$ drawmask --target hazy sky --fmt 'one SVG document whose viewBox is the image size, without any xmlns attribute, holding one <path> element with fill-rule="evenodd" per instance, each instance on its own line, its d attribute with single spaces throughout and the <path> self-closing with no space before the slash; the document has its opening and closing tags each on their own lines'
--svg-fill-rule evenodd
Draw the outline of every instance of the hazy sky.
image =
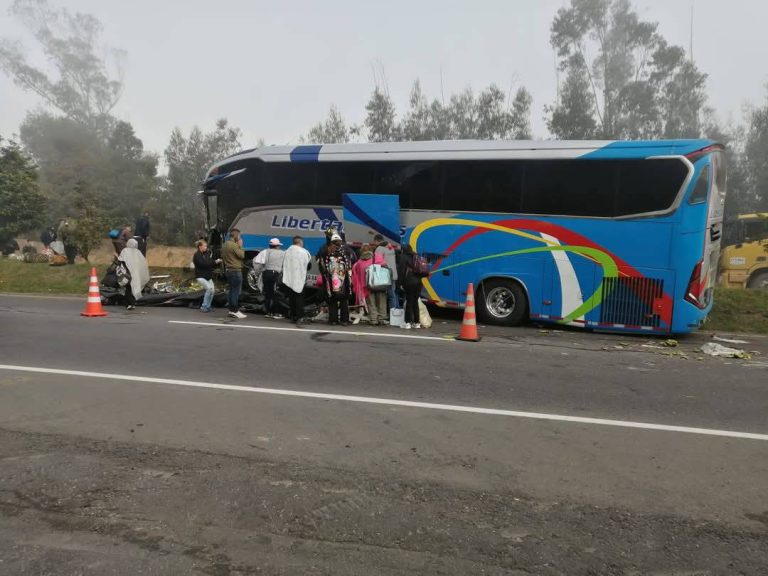
<svg viewBox="0 0 768 576">
<path fill-rule="evenodd" d="M 374 81 L 373 69 L 384 70 L 391 95 L 401 111 L 405 110 L 412 82 L 419 77 L 428 96 L 439 96 L 442 76 L 445 96 L 468 85 L 478 90 L 494 81 L 504 88 L 526 86 L 533 94 L 532 121 L 536 137 L 547 136 L 542 107 L 553 102 L 556 89 L 553 52 L 549 44 L 549 28 L 554 14 L 567 0 L 475 0 L 471 1 L 391 0 L 384 2 L 333 0 L 317 1 L 153 0 L 49 0 L 54 5 L 96 15 L 104 24 L 104 42 L 127 51 L 124 67 L 125 90 L 115 114 L 131 122 L 149 150 L 162 152 L 175 125 L 187 131 L 195 124 L 210 130 L 216 118 L 225 117 L 244 131 L 243 146 L 253 145 L 260 136 L 268 143 L 294 143 L 336 103 L 348 122 L 361 122 Z M 694 8 L 694 58 L 709 76 L 709 102 L 724 119 L 739 119 L 745 102 L 763 103 L 768 75 L 768 44 L 765 27 L 768 17 L 768 3 L 761 0 L 634 0 L 634 5 L 644 18 L 660 22 L 660 30 L 669 41 L 688 47 L 691 4 Z M 40 103 L 0 74 L 0 135 L 6 137 L 17 131 L 26 111 Z M 0 0 L 0 36 L 24 38 L 24 29 L 6 13 L 12 0 Z"/>
</svg>

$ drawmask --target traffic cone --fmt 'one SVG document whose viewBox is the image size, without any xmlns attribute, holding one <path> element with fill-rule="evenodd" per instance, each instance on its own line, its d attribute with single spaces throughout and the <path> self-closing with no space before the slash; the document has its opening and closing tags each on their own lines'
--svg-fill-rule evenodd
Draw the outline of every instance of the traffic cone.
<svg viewBox="0 0 768 576">
<path fill-rule="evenodd" d="M 84 311 L 81 312 L 81 316 L 90 317 L 102 317 L 107 316 L 107 313 L 103 311 L 97 277 L 96 268 L 92 267 L 89 283 L 87 303 Z"/>
<path fill-rule="evenodd" d="M 455 339 L 466 341 L 477 342 L 481 340 L 477 329 L 474 297 L 473 284 L 469 283 L 466 296 L 465 310 L 464 312 L 462 324 L 459 336 Z"/>
</svg>

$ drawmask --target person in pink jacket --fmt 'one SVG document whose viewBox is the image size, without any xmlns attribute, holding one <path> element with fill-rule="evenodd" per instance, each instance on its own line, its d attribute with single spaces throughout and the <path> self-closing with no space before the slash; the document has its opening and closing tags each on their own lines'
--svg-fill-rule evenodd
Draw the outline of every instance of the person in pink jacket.
<svg viewBox="0 0 768 576">
<path fill-rule="evenodd" d="M 387 293 L 386 289 L 378 291 L 371 290 L 368 286 L 366 275 L 367 270 L 373 263 L 386 266 L 384 256 L 380 254 L 374 254 L 374 247 L 367 245 L 362 247 L 359 260 L 353 265 L 352 272 L 352 282 L 357 304 L 366 306 L 371 324 L 376 325 L 387 325 Z"/>
</svg>

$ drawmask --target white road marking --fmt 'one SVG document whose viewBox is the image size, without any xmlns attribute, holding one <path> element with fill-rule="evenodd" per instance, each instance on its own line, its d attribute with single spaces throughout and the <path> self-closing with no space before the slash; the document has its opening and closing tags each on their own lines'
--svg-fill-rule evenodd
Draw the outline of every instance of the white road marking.
<svg viewBox="0 0 768 576">
<path fill-rule="evenodd" d="M 17 298 L 39 299 L 56 300 L 76 300 L 80 301 L 88 295 L 52 295 L 38 294 L 16 293 L 1 293 L 0 297 Z"/>
<path fill-rule="evenodd" d="M 256 393 L 281 396 L 353 402 L 378 405 L 395 406 L 476 414 L 492 415 L 561 422 L 566 422 L 637 429 L 663 431 L 722 437 L 768 441 L 768 434 L 680 426 L 607 419 L 542 413 L 435 403 L 314 392 L 266 388 L 172 379 L 59 369 L 0 364 L 0 370 L 84 377 L 171 385 L 198 388 Z"/>
<path fill-rule="evenodd" d="M 220 328 L 225 327 L 262 330 L 302 332 L 308 334 L 333 334 L 390 338 L 429 340 L 445 342 L 455 342 L 454 336 L 439 337 L 383 332 L 370 332 L 346 330 L 333 330 L 308 326 L 307 328 L 276 326 L 268 326 L 234 323 L 223 323 L 169 320 L 168 323 L 190 325 L 207 326 Z M 398 328 L 393 328 L 393 330 L 401 330 Z"/>
</svg>

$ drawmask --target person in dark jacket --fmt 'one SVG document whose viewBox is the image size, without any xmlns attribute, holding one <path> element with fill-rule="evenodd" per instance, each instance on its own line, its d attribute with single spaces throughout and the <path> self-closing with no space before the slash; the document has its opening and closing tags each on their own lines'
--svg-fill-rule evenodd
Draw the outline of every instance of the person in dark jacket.
<svg viewBox="0 0 768 576">
<path fill-rule="evenodd" d="M 117 238 L 113 239 L 112 243 L 115 250 L 115 253 L 119 255 L 122 251 L 127 245 L 128 240 L 133 239 L 132 230 L 130 226 L 125 226 L 121 228 L 120 233 Z M 137 243 L 138 245 L 138 238 Z"/>
<path fill-rule="evenodd" d="M 321 263 L 321 268 L 324 279 L 324 284 L 329 305 L 329 320 L 331 325 L 349 325 L 349 300 L 351 293 L 352 280 L 351 273 L 352 264 L 343 248 L 341 236 L 335 233 L 331 238 L 331 242 Z"/>
<path fill-rule="evenodd" d="M 40 240 L 43 245 L 46 249 L 49 248 L 51 243 L 57 240 L 57 238 L 55 230 L 53 226 L 49 226 L 41 233 Z"/>
<path fill-rule="evenodd" d="M 136 221 L 135 226 L 134 237 L 138 239 L 139 249 L 146 258 L 148 240 L 150 233 L 150 223 L 149 214 L 146 210 Z"/>
<path fill-rule="evenodd" d="M 420 328 L 419 299 L 422 286 L 422 279 L 414 273 L 413 268 L 415 253 L 413 249 L 410 245 L 404 246 L 398 267 L 398 282 L 405 295 L 405 329 Z"/>
<path fill-rule="evenodd" d="M 197 249 L 193 257 L 196 281 L 204 287 L 205 293 L 200 311 L 207 313 L 211 311 L 211 307 L 214 291 L 213 273 L 215 266 L 222 260 L 214 260 L 209 252 L 206 240 L 201 239 L 196 242 Z"/>
<path fill-rule="evenodd" d="M 75 236 L 76 222 L 70 219 L 62 219 L 57 230 L 57 238 L 63 242 L 66 257 L 69 264 L 74 264 L 78 249 L 75 241 Z"/>
</svg>

